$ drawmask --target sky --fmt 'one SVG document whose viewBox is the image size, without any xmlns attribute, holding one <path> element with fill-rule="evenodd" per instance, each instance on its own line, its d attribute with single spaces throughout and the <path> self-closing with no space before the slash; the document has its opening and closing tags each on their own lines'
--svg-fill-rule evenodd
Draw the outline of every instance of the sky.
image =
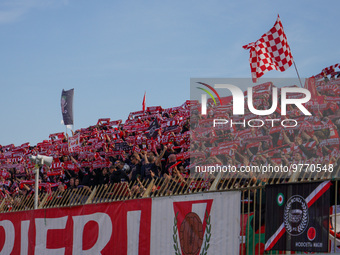
<svg viewBox="0 0 340 255">
<path fill-rule="evenodd" d="M 339 1 L 324 1 L 322 5 L 317 1 L 271 1 L 180 0 L 145 1 L 129 0 L 124 1 L 60 0 L 0 0 L 0 38 L 1 43 L 0 74 L 0 145 L 4 146 L 12 143 L 17 146 L 27 142 L 33 145 L 48 139 L 49 134 L 66 131 L 65 126 L 61 124 L 62 117 L 60 103 L 62 89 L 74 89 L 74 129 L 84 128 L 96 124 L 99 118 L 121 119 L 125 121 L 130 112 L 142 110 L 143 95 L 146 91 L 146 106 L 174 107 L 183 104 L 190 96 L 190 78 L 250 78 L 249 52 L 241 46 L 255 41 L 273 26 L 279 13 L 300 77 L 309 77 L 318 73 L 324 68 L 339 62 L 339 48 L 340 34 L 338 33 Z M 294 66 L 282 73 L 275 71 L 268 72 L 262 77 L 288 78 L 297 76 Z"/>
</svg>

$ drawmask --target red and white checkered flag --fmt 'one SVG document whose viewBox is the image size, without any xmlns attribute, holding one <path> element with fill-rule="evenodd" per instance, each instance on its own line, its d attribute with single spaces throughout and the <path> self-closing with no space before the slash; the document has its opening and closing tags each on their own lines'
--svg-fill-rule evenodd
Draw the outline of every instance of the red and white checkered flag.
<svg viewBox="0 0 340 255">
<path fill-rule="evenodd" d="M 273 27 L 258 40 L 257 41 L 243 46 L 244 49 L 250 49 L 250 63 L 251 71 L 253 82 L 257 82 L 258 77 L 259 78 L 266 72 L 274 69 L 282 72 L 289 68 L 293 63 L 293 59 L 289 45 L 288 45 L 286 36 L 284 32 L 282 24 L 279 15 L 277 20 Z"/>
</svg>

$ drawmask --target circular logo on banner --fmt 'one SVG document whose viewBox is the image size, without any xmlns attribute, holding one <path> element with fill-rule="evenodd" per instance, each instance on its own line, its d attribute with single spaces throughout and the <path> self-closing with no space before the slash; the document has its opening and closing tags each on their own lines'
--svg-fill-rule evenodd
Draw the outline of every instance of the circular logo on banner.
<svg viewBox="0 0 340 255">
<path fill-rule="evenodd" d="M 310 227 L 307 232 L 307 236 L 309 240 L 309 241 L 313 241 L 315 239 L 316 235 L 316 231 L 314 227 Z"/>
<path fill-rule="evenodd" d="M 185 217 L 180 227 L 179 235 L 180 239 L 180 244 L 183 254 L 188 255 L 196 255 L 200 251 L 203 241 L 203 225 L 201 221 L 199 216 L 196 213 L 190 212 Z"/>
<path fill-rule="evenodd" d="M 284 202 L 284 197 L 282 193 L 279 193 L 277 197 L 277 204 L 280 206 L 282 206 Z"/>
<path fill-rule="evenodd" d="M 284 222 L 285 228 L 287 232 L 288 233 L 293 236 L 297 236 L 302 234 L 306 229 L 309 221 L 308 206 L 304 198 L 298 195 L 293 195 L 295 196 L 290 197 L 285 206 L 284 211 Z"/>
</svg>

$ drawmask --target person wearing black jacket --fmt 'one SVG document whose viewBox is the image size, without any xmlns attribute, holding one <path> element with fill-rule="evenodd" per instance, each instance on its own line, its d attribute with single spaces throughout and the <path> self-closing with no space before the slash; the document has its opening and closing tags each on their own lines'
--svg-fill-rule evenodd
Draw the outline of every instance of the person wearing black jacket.
<svg viewBox="0 0 340 255">
<path fill-rule="evenodd" d="M 141 173 L 141 167 L 142 167 L 140 159 L 138 155 L 132 155 L 130 158 L 131 162 L 130 166 L 131 172 L 130 170 L 129 178 L 130 182 L 135 183 L 133 182 L 137 181 L 138 174 L 140 177 Z"/>
<path fill-rule="evenodd" d="M 141 173 L 141 177 L 142 179 L 146 179 L 151 180 L 152 178 L 152 174 L 153 172 L 156 176 L 158 174 L 157 169 L 157 167 L 155 163 L 155 157 L 151 152 L 149 156 L 148 157 L 146 152 L 144 152 L 144 161 L 142 162 Z"/>
<path fill-rule="evenodd" d="M 105 184 L 109 183 L 110 179 L 110 176 L 107 168 L 106 167 L 104 168 L 99 172 L 98 177 L 98 183 L 99 185 L 104 184 Z"/>
<path fill-rule="evenodd" d="M 117 160 L 114 165 L 115 166 L 110 166 L 113 167 L 113 171 L 110 177 L 110 183 L 114 183 L 127 182 L 129 181 L 129 179 L 127 175 L 123 170 L 124 164 L 121 160 Z"/>
<path fill-rule="evenodd" d="M 81 181 L 81 185 L 90 187 L 98 184 L 96 178 L 96 170 L 92 170 L 92 172 L 89 167 L 84 167 L 86 168 L 82 168 L 78 173 L 79 177 Z"/>
</svg>

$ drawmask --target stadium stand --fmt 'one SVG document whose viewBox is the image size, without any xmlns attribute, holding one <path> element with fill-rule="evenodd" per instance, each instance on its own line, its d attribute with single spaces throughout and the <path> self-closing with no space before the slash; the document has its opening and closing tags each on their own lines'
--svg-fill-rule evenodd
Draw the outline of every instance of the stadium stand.
<svg viewBox="0 0 340 255">
<path fill-rule="evenodd" d="M 301 116 L 300 111 L 288 105 L 287 116 L 283 118 L 278 110 L 272 114 L 272 118 L 282 120 L 286 118 L 294 119 L 302 123 L 292 128 L 283 128 L 278 125 L 272 127 L 267 123 L 260 128 L 226 127 L 212 130 L 212 119 L 221 118 L 231 114 L 231 98 L 223 98 L 225 105 L 216 106 L 210 102 L 207 115 L 202 117 L 199 113 L 200 107 L 198 101 L 188 100 L 180 106 L 164 109 L 160 106 L 148 107 L 145 111 L 131 112 L 125 122 L 108 118 L 99 119 L 96 125 L 76 130 L 71 137 L 62 133 L 50 134 L 49 139 L 41 142 L 34 146 L 26 143 L 19 146 L 9 145 L 0 146 L 0 196 L 7 199 L 7 207 L 12 208 L 12 204 L 16 205 L 17 197 L 30 196 L 34 193 L 34 165 L 29 158 L 33 155 L 43 155 L 52 156 L 54 160 L 50 167 L 45 166 L 40 169 L 39 193 L 49 193 L 56 191 L 77 189 L 83 187 L 90 192 L 96 185 L 126 184 L 128 191 L 142 197 L 151 181 L 156 183 L 151 193 L 173 194 L 174 192 L 198 190 L 209 190 L 215 179 L 201 173 L 198 179 L 189 182 L 190 172 L 198 165 L 211 164 L 241 166 L 256 166 L 268 164 L 285 166 L 294 163 L 333 165 L 335 170 L 331 173 L 316 174 L 309 171 L 304 171 L 298 175 L 289 174 L 285 176 L 275 175 L 261 179 L 265 182 L 278 183 L 296 180 L 326 179 L 336 175 L 339 169 L 340 86 L 339 72 L 335 71 L 337 65 L 325 69 L 314 77 L 316 91 L 311 101 L 306 104 L 307 109 L 312 112 L 313 116 Z M 255 176 L 239 176 L 235 174 L 221 178 L 215 185 L 220 188 L 244 187 L 260 180 Z M 271 93 L 272 83 L 266 83 L 254 87 L 254 106 L 260 109 L 268 109 L 271 105 Z M 164 185 L 165 180 L 177 182 L 173 185 Z M 246 110 L 245 119 L 254 117 Z M 290 96 L 298 98 L 300 94 Z M 235 178 L 239 181 L 230 181 Z"/>
</svg>

